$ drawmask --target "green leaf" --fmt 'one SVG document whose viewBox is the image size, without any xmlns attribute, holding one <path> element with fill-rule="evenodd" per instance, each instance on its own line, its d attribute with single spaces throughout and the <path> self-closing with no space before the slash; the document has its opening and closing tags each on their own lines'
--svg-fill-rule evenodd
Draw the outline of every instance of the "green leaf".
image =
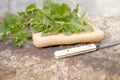
<svg viewBox="0 0 120 80">
<path fill-rule="evenodd" d="M 87 8 L 85 8 L 81 14 L 79 18 L 79 19 L 83 19 L 84 18 L 87 11 Z"/>
<path fill-rule="evenodd" d="M 8 30 L 5 26 L 4 28 L 4 24 L 0 24 L 0 33 L 4 33 L 9 31 Z"/>
<path fill-rule="evenodd" d="M 5 19 L 4 20 L 5 26 L 9 26 L 9 27 L 13 26 L 18 23 L 20 23 L 20 19 L 17 15 L 10 13 L 7 12 L 5 15 Z"/>
<path fill-rule="evenodd" d="M 78 3 L 74 9 L 73 8 L 73 13 L 76 13 L 77 14 L 79 9 L 79 5 Z"/>
<path fill-rule="evenodd" d="M 13 40 L 14 45 L 19 46 L 19 47 L 23 45 L 23 44 L 27 39 L 31 38 L 31 34 L 29 33 L 27 29 L 26 29 L 24 30 L 23 30 L 19 32 L 14 35 Z"/>
<path fill-rule="evenodd" d="M 52 4 L 51 7 L 51 13 L 52 17 L 59 17 L 57 18 L 62 17 L 69 15 L 70 11 L 71 10 L 69 6 L 64 3 L 60 4 Z"/>
<path fill-rule="evenodd" d="M 82 25 L 82 29 L 85 31 L 93 31 L 93 28 L 91 26 L 87 25 Z"/>
<path fill-rule="evenodd" d="M 0 33 L 0 41 L 3 41 L 7 36 L 5 33 Z"/>
<path fill-rule="evenodd" d="M 51 22 L 51 26 L 52 25 L 50 29 L 51 34 L 58 34 L 56 33 L 60 32 L 60 25 L 57 24 L 53 22 Z"/>
<path fill-rule="evenodd" d="M 10 32 L 5 26 L 4 28 L 4 24 L 0 24 L 0 41 L 3 41 L 6 37 L 7 39 L 7 37 L 10 33 Z"/>
<path fill-rule="evenodd" d="M 71 31 L 69 26 L 64 26 L 62 30 L 63 30 L 63 32 L 67 35 L 71 35 L 72 33 L 72 31 Z"/>
<path fill-rule="evenodd" d="M 75 8 L 72 11 L 71 8 L 65 3 L 56 3 L 52 0 L 44 0 L 43 4 L 43 8 L 41 9 L 36 6 L 37 5 L 33 3 L 33 4 L 28 5 L 24 11 L 17 13 L 19 14 L 6 13 L 5 16 L 4 21 L 0 26 L 0 40 L 3 40 L 10 36 L 11 37 L 12 37 L 14 45 L 18 46 L 22 46 L 25 41 L 31 38 L 32 38 L 32 33 L 35 32 L 41 32 L 42 34 L 42 36 L 53 35 L 60 33 L 65 33 L 63 34 L 69 35 L 83 31 L 93 31 L 92 27 L 88 24 L 88 22 L 85 18 L 86 10 L 83 11 L 80 17 L 77 16 L 79 8 L 79 4 L 77 4 Z"/>
<path fill-rule="evenodd" d="M 35 3 L 28 5 L 26 8 L 26 10 L 35 9 L 36 8 L 36 4 Z"/>
</svg>

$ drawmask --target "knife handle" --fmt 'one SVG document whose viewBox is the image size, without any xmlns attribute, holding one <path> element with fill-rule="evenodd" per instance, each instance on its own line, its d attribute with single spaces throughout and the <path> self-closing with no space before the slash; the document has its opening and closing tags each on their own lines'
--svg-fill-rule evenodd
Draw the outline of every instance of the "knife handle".
<svg viewBox="0 0 120 80">
<path fill-rule="evenodd" d="M 71 56 L 85 53 L 89 52 L 94 51 L 98 48 L 97 47 L 95 44 L 90 44 L 86 45 L 78 47 L 66 49 L 62 50 L 56 51 L 54 53 L 55 58 L 61 58 Z"/>
</svg>

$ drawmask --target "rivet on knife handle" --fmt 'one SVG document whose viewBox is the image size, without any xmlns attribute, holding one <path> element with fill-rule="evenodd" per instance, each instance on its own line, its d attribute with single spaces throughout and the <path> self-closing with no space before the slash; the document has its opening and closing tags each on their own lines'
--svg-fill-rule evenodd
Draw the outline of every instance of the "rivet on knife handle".
<svg viewBox="0 0 120 80">
<path fill-rule="evenodd" d="M 61 58 L 71 56 L 85 53 L 93 51 L 95 51 L 97 48 L 95 44 L 91 44 L 83 46 L 72 48 L 62 50 L 56 51 L 54 53 L 55 58 Z"/>
</svg>

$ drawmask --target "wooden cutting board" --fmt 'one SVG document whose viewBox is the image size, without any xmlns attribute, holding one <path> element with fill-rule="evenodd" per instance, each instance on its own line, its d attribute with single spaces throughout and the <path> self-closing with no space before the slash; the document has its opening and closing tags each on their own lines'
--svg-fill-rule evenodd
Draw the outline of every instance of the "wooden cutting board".
<svg viewBox="0 0 120 80">
<path fill-rule="evenodd" d="M 71 36 L 66 35 L 62 33 L 60 33 L 56 35 L 42 36 L 41 37 L 41 33 L 35 33 L 32 35 L 33 41 L 33 43 L 35 47 L 40 47 L 38 48 L 43 47 L 51 46 L 55 45 L 68 44 L 82 43 L 87 42 L 98 42 L 102 41 L 105 37 L 105 36 L 104 32 L 95 26 L 93 24 L 89 23 L 92 27 L 93 28 L 93 32 L 87 31 L 82 32 L 70 35 Z"/>
</svg>

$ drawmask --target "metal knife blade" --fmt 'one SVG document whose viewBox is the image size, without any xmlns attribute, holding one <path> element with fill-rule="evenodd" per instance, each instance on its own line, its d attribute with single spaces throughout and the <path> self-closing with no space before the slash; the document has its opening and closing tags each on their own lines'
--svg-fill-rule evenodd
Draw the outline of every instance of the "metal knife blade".
<svg viewBox="0 0 120 80">
<path fill-rule="evenodd" d="M 116 40 L 118 41 L 108 42 L 97 44 L 90 44 L 82 46 L 72 48 L 61 50 L 55 51 L 54 54 L 55 58 L 61 58 L 71 56 L 85 53 L 97 50 L 99 49 L 108 47 L 113 46 L 119 44 L 120 44 L 120 40 Z"/>
<path fill-rule="evenodd" d="M 119 44 L 120 44 L 120 40 L 116 40 L 118 41 L 107 42 L 99 44 L 98 49 L 104 48 L 112 46 Z"/>
</svg>

